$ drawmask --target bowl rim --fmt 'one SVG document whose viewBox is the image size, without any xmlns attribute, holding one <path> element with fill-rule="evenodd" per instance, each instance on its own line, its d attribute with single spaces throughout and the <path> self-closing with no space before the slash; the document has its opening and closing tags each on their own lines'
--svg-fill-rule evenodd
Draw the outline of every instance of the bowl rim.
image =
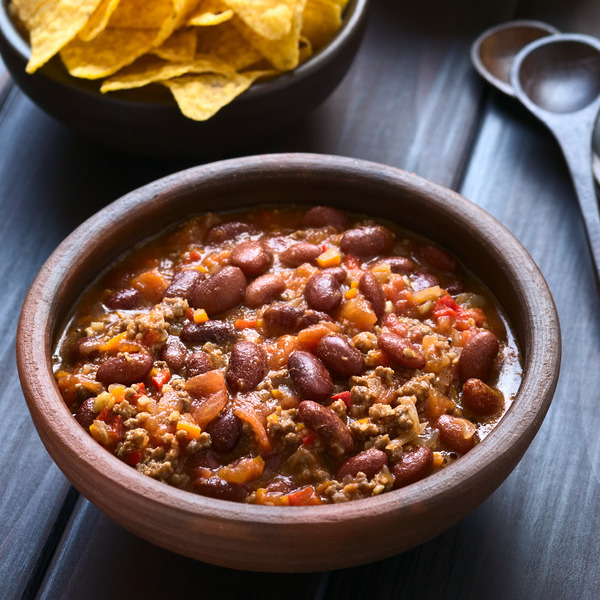
<svg viewBox="0 0 600 600">
<path fill-rule="evenodd" d="M 406 513 L 418 507 L 440 506 L 444 500 L 481 483 L 486 470 L 512 459 L 513 468 L 538 430 L 551 401 L 558 378 L 561 350 L 559 321 L 550 291 L 540 271 L 521 243 L 494 217 L 456 192 L 411 173 L 396 168 L 362 160 L 336 156 L 298 153 L 258 155 L 231 159 L 191 168 L 155 181 L 129 193 L 105 207 L 83 223 L 62 242 L 41 268 L 25 299 L 18 325 L 16 348 L 19 375 L 27 403 L 38 432 L 41 424 L 51 428 L 51 437 L 39 435 L 60 469 L 82 456 L 104 481 L 143 498 L 146 506 L 167 510 L 176 510 L 191 517 L 199 514 L 215 521 L 234 523 L 241 527 L 250 523 L 282 527 L 357 522 L 366 523 L 384 513 Z M 474 222 L 489 242 L 501 246 L 507 243 L 518 260 L 505 266 L 518 289 L 537 289 L 536 294 L 525 295 L 530 323 L 531 348 L 524 360 L 523 377 L 517 398 L 527 396 L 528 403 L 515 401 L 500 422 L 482 442 L 450 467 L 407 487 L 349 503 L 302 507 L 261 506 L 213 499 L 175 488 L 139 473 L 105 450 L 75 421 L 58 391 L 51 364 L 53 330 L 62 323 L 52 323 L 56 307 L 54 300 L 64 286 L 74 260 L 84 252 L 88 231 L 96 231 L 96 244 L 102 232 L 126 219 L 134 221 L 148 203 L 156 201 L 167 189 L 169 193 L 160 210 L 165 210 L 183 190 L 201 190 L 203 185 L 224 180 L 282 176 L 294 172 L 301 178 L 332 173 L 340 177 L 375 177 L 401 190 L 416 189 L 447 214 L 454 214 L 463 222 Z M 78 293 L 87 287 L 87 283 L 78 289 Z M 518 448 L 518 457 L 510 459 Z"/>
<path fill-rule="evenodd" d="M 232 101 L 239 105 L 250 101 L 254 102 L 284 89 L 293 81 L 297 84 L 317 72 L 346 46 L 351 40 L 354 34 L 364 23 L 368 15 L 369 0 L 349 0 L 342 16 L 342 25 L 332 40 L 308 59 L 290 71 L 286 71 L 269 80 L 256 82 L 243 93 Z M 145 106 L 151 104 L 177 108 L 175 102 L 168 96 L 148 93 L 148 99 L 132 97 L 127 93 L 133 90 L 118 90 L 111 95 L 103 94 L 98 90 L 90 89 L 90 80 L 82 79 L 70 76 L 65 70 L 65 80 L 58 83 L 74 88 L 81 93 L 100 97 L 126 104 Z M 8 8 L 9 0 L 0 0 L 0 34 L 26 64 L 29 60 L 31 50 L 29 44 L 23 37 L 10 15 Z M 43 65 L 33 76 L 42 76 L 57 81 L 55 77 Z M 137 88 L 133 92 L 143 93 L 144 88 Z"/>
</svg>

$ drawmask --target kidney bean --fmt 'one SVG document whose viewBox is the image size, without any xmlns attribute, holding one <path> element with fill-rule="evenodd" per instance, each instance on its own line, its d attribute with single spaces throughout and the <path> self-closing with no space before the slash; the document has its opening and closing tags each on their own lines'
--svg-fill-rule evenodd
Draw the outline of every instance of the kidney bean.
<svg viewBox="0 0 600 600">
<path fill-rule="evenodd" d="M 446 414 L 439 416 L 436 426 L 440 433 L 440 439 L 453 451 L 463 454 L 469 451 L 475 445 L 476 437 L 475 438 L 476 429 L 475 425 L 466 419 Z"/>
<path fill-rule="evenodd" d="M 414 291 L 418 291 L 439 285 L 439 281 L 437 277 L 429 272 L 420 271 L 416 272 L 411 280 L 411 286 Z"/>
<path fill-rule="evenodd" d="M 218 244 L 236 237 L 244 233 L 253 233 L 256 231 L 256 227 L 244 222 L 231 221 L 231 222 L 222 223 L 214 226 L 208 230 L 204 238 L 204 243 L 209 244 Z"/>
<path fill-rule="evenodd" d="M 125 289 L 119 290 L 109 295 L 104 301 L 106 307 L 112 310 L 116 310 L 120 309 L 127 310 L 137 309 L 142 303 L 142 294 L 137 289 L 131 288 L 127 288 Z"/>
<path fill-rule="evenodd" d="M 250 491 L 249 487 L 244 484 L 228 482 L 218 476 L 214 476 L 209 478 L 197 478 L 194 482 L 195 490 L 202 495 L 217 499 L 241 502 L 249 495 Z"/>
<path fill-rule="evenodd" d="M 446 284 L 445 289 L 450 295 L 455 296 L 464 292 L 465 290 L 463 283 L 457 280 L 453 280 Z"/>
<path fill-rule="evenodd" d="M 332 274 L 319 272 L 313 275 L 306 284 L 304 291 L 304 296 L 309 306 L 315 310 L 328 312 L 339 306 L 342 300 L 342 293 L 340 289 L 340 283 Z"/>
<path fill-rule="evenodd" d="M 102 342 L 92 337 L 82 337 L 75 341 L 70 354 L 76 359 L 79 358 L 89 358 L 97 354 L 102 343 Z"/>
<path fill-rule="evenodd" d="M 95 398 L 87 398 L 81 405 L 75 414 L 75 418 L 81 426 L 88 430 L 89 428 L 96 418 L 96 414 L 93 409 L 94 403 Z"/>
<path fill-rule="evenodd" d="M 185 465 L 187 470 L 192 476 L 195 469 L 206 469 L 213 470 L 218 468 L 223 465 L 216 454 L 210 450 L 202 450 L 187 458 Z"/>
<path fill-rule="evenodd" d="M 484 380 L 488 378 L 494 361 L 499 349 L 498 341 L 495 335 L 491 331 L 483 330 L 477 333 L 468 340 L 463 347 L 459 360 L 459 374 L 462 381 L 474 378 Z"/>
<path fill-rule="evenodd" d="M 426 363 L 425 357 L 421 349 L 408 340 L 392 333 L 381 333 L 378 338 L 378 346 L 389 356 L 392 361 L 405 368 L 412 369 L 422 369 Z"/>
<path fill-rule="evenodd" d="M 234 248 L 229 259 L 231 264 L 240 268 L 248 277 L 255 277 L 265 272 L 269 267 L 272 261 L 272 253 L 265 243 L 258 241 L 245 241 Z"/>
<path fill-rule="evenodd" d="M 314 244 L 306 242 L 301 242 L 292 245 L 278 255 L 282 264 L 287 267 L 297 267 L 306 262 L 313 262 L 321 253 L 321 248 Z"/>
<path fill-rule="evenodd" d="M 262 317 L 264 325 L 269 332 L 273 334 L 291 333 L 297 331 L 301 328 L 301 322 L 304 312 L 302 309 L 288 304 L 278 304 L 269 307 L 264 311 Z"/>
<path fill-rule="evenodd" d="M 480 415 L 487 415 L 492 414 L 498 411 L 502 404 L 502 397 L 500 393 L 487 385 L 479 379 L 471 378 L 464 383 L 462 388 L 463 394 L 462 398 L 464 406 L 474 412 Z"/>
<path fill-rule="evenodd" d="M 193 290 L 205 277 L 205 275 L 194 269 L 188 269 L 177 272 L 174 276 L 164 295 L 167 298 L 177 297 L 189 299 Z"/>
<path fill-rule="evenodd" d="M 391 256 L 377 261 L 376 265 L 382 264 L 386 264 L 390 267 L 390 271 L 393 273 L 402 275 L 410 273 L 414 269 L 415 265 L 413 261 L 408 258 L 397 256 Z"/>
<path fill-rule="evenodd" d="M 316 355 L 326 366 L 330 370 L 345 377 L 362 374 L 365 367 L 365 361 L 363 355 L 357 348 L 353 347 L 345 336 L 337 335 L 325 335 L 318 343 L 316 349 Z"/>
<path fill-rule="evenodd" d="M 256 308 L 264 304 L 271 302 L 280 296 L 285 290 L 285 283 L 282 277 L 278 274 L 269 273 L 259 277 L 249 284 L 245 291 L 244 300 L 245 305 L 252 308 Z"/>
<path fill-rule="evenodd" d="M 425 477 L 429 472 L 433 463 L 433 452 L 428 446 L 419 446 L 409 452 L 405 452 L 397 463 L 391 468 L 391 472 L 394 477 L 394 483 L 393 488 L 396 489 L 409 485 Z"/>
<path fill-rule="evenodd" d="M 187 357 L 186 362 L 187 376 L 190 378 L 203 374 L 214 369 L 214 366 L 210 357 L 208 354 L 202 351 L 198 351 L 191 354 Z"/>
<path fill-rule="evenodd" d="M 332 395 L 333 389 L 333 384 L 329 372 L 320 360 L 311 354 L 304 351 L 294 351 L 290 356 L 288 360 L 288 368 L 295 387 L 301 397 L 309 400 L 322 401 L 328 399 Z"/>
<path fill-rule="evenodd" d="M 191 323 L 182 330 L 180 336 L 183 341 L 193 344 L 203 344 L 207 342 L 212 342 L 218 344 L 225 344 L 234 341 L 237 336 L 237 331 L 231 323 L 224 321 L 214 320 L 210 320 L 202 323 Z"/>
<path fill-rule="evenodd" d="M 244 297 L 246 289 L 246 280 L 242 271 L 239 267 L 231 266 L 225 266 L 208 278 L 202 281 L 191 291 L 189 300 L 191 305 L 195 308 L 204 308 L 209 315 L 216 315 L 225 312 L 238 305 Z"/>
<path fill-rule="evenodd" d="M 187 354 L 187 350 L 185 346 L 177 336 L 169 336 L 166 343 L 161 352 L 161 357 L 167 364 L 171 370 L 178 371 L 184 367 Z"/>
<path fill-rule="evenodd" d="M 242 431 L 241 425 L 239 419 L 231 412 L 226 412 L 215 419 L 206 427 L 206 431 L 210 434 L 212 441 L 212 447 L 219 452 L 230 452 L 235 448 L 239 441 Z"/>
<path fill-rule="evenodd" d="M 245 392 L 253 390 L 262 380 L 266 374 L 267 370 L 267 359 L 266 354 L 263 348 L 255 343 L 248 341 L 240 341 L 233 346 L 226 374 L 227 385 L 234 391 L 240 391 Z"/>
<path fill-rule="evenodd" d="M 365 272 L 359 280 L 359 290 L 369 302 L 377 317 L 380 318 L 385 315 L 385 305 L 386 301 L 384 292 L 380 282 L 372 272 Z"/>
<path fill-rule="evenodd" d="M 441 248 L 431 245 L 424 245 L 416 249 L 415 255 L 419 261 L 434 269 L 437 269 L 446 273 L 452 273 L 456 271 L 457 265 L 456 261 L 452 255 Z"/>
<path fill-rule="evenodd" d="M 347 476 L 354 478 L 361 472 L 365 474 L 368 479 L 372 479 L 388 462 L 386 453 L 375 448 L 370 448 L 359 453 L 343 462 L 338 469 L 336 473 L 336 479 L 340 481 Z"/>
<path fill-rule="evenodd" d="M 153 360 L 151 356 L 147 354 L 139 352 L 140 353 L 125 353 L 109 359 L 100 365 L 96 374 L 96 380 L 104 384 L 121 383 L 119 384 L 129 385 L 143 380 L 149 372 L 153 364 Z"/>
<path fill-rule="evenodd" d="M 361 227 L 346 231 L 342 236 L 340 243 L 340 247 L 342 252 L 360 257 L 370 257 L 386 253 L 391 249 L 394 243 L 394 234 L 386 227 L 377 224 L 377 226 Z"/>
<path fill-rule="evenodd" d="M 349 226 L 349 222 L 345 215 L 340 211 L 334 208 L 326 206 L 315 206 L 306 212 L 300 223 L 301 227 L 319 228 L 329 226 L 333 227 L 339 231 L 343 231 Z"/>
<path fill-rule="evenodd" d="M 332 317 L 326 313 L 309 309 L 304 312 L 300 324 L 300 330 L 322 322 L 333 322 Z"/>
<path fill-rule="evenodd" d="M 321 273 L 326 274 L 331 274 L 341 285 L 345 282 L 347 278 L 347 273 L 345 269 L 339 266 L 335 267 L 329 267 L 321 271 Z"/>
<path fill-rule="evenodd" d="M 303 400 L 298 407 L 298 414 L 300 419 L 320 440 L 334 455 L 339 456 L 351 453 L 355 446 L 351 431 L 347 425 L 336 415 L 334 411 L 315 402 L 308 400 Z"/>
</svg>

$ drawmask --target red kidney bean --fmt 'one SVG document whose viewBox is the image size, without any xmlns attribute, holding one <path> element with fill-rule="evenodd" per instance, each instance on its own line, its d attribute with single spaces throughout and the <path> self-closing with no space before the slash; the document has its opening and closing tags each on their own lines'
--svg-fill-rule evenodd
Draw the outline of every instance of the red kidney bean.
<svg viewBox="0 0 600 600">
<path fill-rule="evenodd" d="M 211 320 L 201 323 L 192 323 L 184 327 L 180 336 L 183 341 L 193 344 L 203 344 L 207 342 L 212 342 L 218 344 L 225 344 L 234 341 L 238 334 L 233 325 L 229 322 L 216 320 Z"/>
<path fill-rule="evenodd" d="M 188 351 L 185 346 L 177 336 L 169 336 L 166 343 L 161 352 L 161 357 L 167 364 L 171 370 L 178 371 L 184 367 Z"/>
<path fill-rule="evenodd" d="M 267 359 L 266 354 L 263 348 L 257 344 L 249 341 L 240 341 L 233 346 L 226 374 L 226 380 L 230 389 L 235 392 L 240 391 L 245 392 L 253 390 L 262 380 L 267 372 Z"/>
<path fill-rule="evenodd" d="M 370 272 L 365 272 L 359 280 L 359 290 L 369 302 L 377 317 L 380 318 L 385 315 L 385 305 L 386 301 L 383 289 L 377 277 Z"/>
<path fill-rule="evenodd" d="M 202 450 L 187 458 L 185 465 L 187 471 L 193 476 L 196 469 L 206 469 L 213 470 L 218 468 L 223 465 L 216 454 L 210 450 Z"/>
<path fill-rule="evenodd" d="M 341 285 L 346 281 L 347 277 L 347 273 L 345 269 L 339 266 L 335 267 L 328 267 L 320 272 L 324 274 L 329 274 L 333 276 Z"/>
<path fill-rule="evenodd" d="M 422 350 L 408 340 L 392 333 L 381 333 L 378 338 L 378 346 L 389 356 L 392 361 L 405 368 L 412 369 L 421 369 L 426 365 L 426 360 Z"/>
<path fill-rule="evenodd" d="M 214 366 L 210 357 L 207 353 L 200 351 L 191 354 L 187 357 L 186 361 L 187 377 L 191 378 L 214 369 Z"/>
<path fill-rule="evenodd" d="M 483 330 L 477 333 L 466 342 L 462 350 L 459 360 L 459 374 L 462 381 L 474 378 L 482 380 L 486 380 L 490 373 L 493 364 L 499 349 L 498 341 L 495 335 L 491 331 Z"/>
<path fill-rule="evenodd" d="M 104 301 L 106 307 L 112 310 L 130 310 L 138 308 L 142 303 L 143 298 L 141 292 L 133 288 L 126 288 L 115 292 L 108 296 Z"/>
<path fill-rule="evenodd" d="M 292 333 L 299 330 L 304 312 L 302 309 L 288 304 L 278 304 L 269 307 L 264 311 L 262 317 L 264 325 L 269 333 L 274 334 Z"/>
<path fill-rule="evenodd" d="M 375 448 L 370 448 L 359 453 L 343 462 L 338 469 L 336 473 L 336 479 L 340 481 L 347 476 L 354 478 L 361 472 L 365 474 L 368 479 L 372 479 L 388 462 L 386 453 Z"/>
<path fill-rule="evenodd" d="M 244 233 L 253 233 L 256 231 L 256 227 L 247 223 L 232 221 L 213 226 L 213 227 L 208 230 L 204 238 L 204 243 L 209 244 L 218 244 L 236 237 Z"/>
<path fill-rule="evenodd" d="M 236 446 L 240 439 L 242 431 L 241 425 L 239 419 L 231 412 L 226 412 L 215 419 L 206 427 L 206 431 L 210 434 L 212 441 L 212 447 L 219 452 L 231 452 Z"/>
<path fill-rule="evenodd" d="M 217 499 L 241 502 L 249 495 L 250 491 L 249 487 L 244 484 L 228 482 L 217 476 L 207 478 L 197 478 L 194 482 L 195 490 L 202 495 Z"/>
<path fill-rule="evenodd" d="M 244 300 L 245 305 L 252 308 L 256 308 L 264 304 L 270 303 L 281 295 L 285 290 L 285 283 L 282 277 L 278 274 L 269 273 L 259 277 L 249 284 L 245 291 Z"/>
<path fill-rule="evenodd" d="M 463 454 L 469 451 L 475 445 L 476 437 L 475 438 L 476 429 L 475 425 L 466 419 L 446 414 L 439 416 L 436 426 L 440 433 L 440 439 L 453 451 Z"/>
<path fill-rule="evenodd" d="M 205 279 L 205 275 L 194 269 L 187 269 L 177 272 L 174 276 L 164 295 L 166 298 L 177 297 L 188 299 L 194 289 L 201 281 Z"/>
<path fill-rule="evenodd" d="M 453 280 L 448 283 L 445 287 L 446 290 L 450 295 L 455 296 L 464 292 L 465 290 L 463 283 L 457 280 Z"/>
<path fill-rule="evenodd" d="M 414 291 L 418 291 L 439 285 L 439 281 L 437 277 L 429 272 L 419 271 L 414 273 L 413 277 L 411 280 L 411 286 Z"/>
<path fill-rule="evenodd" d="M 446 251 L 436 246 L 430 245 L 425 245 L 416 249 L 415 255 L 419 261 L 432 268 L 437 269 L 446 273 L 452 273 L 456 271 L 457 266 L 456 259 Z"/>
<path fill-rule="evenodd" d="M 301 320 L 299 329 L 303 329 L 316 324 L 323 322 L 333 322 L 333 318 L 326 313 L 309 309 L 304 312 Z"/>
<path fill-rule="evenodd" d="M 128 385 L 142 381 L 149 372 L 153 364 L 152 356 L 139 352 L 137 353 L 125 353 L 109 359 L 100 365 L 96 374 L 96 380 L 102 383 L 107 384 L 118 383 Z"/>
<path fill-rule="evenodd" d="M 337 335 L 325 335 L 318 343 L 316 349 L 316 355 L 326 366 L 330 370 L 345 377 L 362 374 L 365 367 L 365 361 L 363 355 L 357 348 L 353 347 L 345 336 Z"/>
<path fill-rule="evenodd" d="M 248 277 L 255 277 L 265 272 L 269 267 L 272 261 L 272 253 L 265 243 L 258 241 L 245 241 L 234 248 L 229 259 L 231 264 L 240 268 Z"/>
<path fill-rule="evenodd" d="M 332 275 L 328 273 L 316 273 L 307 281 L 304 291 L 304 296 L 309 306 L 315 310 L 328 312 L 339 306 L 342 300 L 342 293 L 340 289 L 340 282 Z"/>
<path fill-rule="evenodd" d="M 306 242 L 301 242 L 292 245 L 279 254 L 279 259 L 284 266 L 294 268 L 299 266 L 304 263 L 308 262 L 309 263 L 315 261 L 317 257 L 321 254 L 321 248 L 314 244 Z"/>
<path fill-rule="evenodd" d="M 209 315 L 217 315 L 233 308 L 239 304 L 243 300 L 246 289 L 246 280 L 242 271 L 239 267 L 231 266 L 225 266 L 208 278 L 202 281 L 191 291 L 189 300 L 191 305 L 195 308 L 204 308 Z"/>
<path fill-rule="evenodd" d="M 102 344 L 102 342 L 92 337 L 84 337 L 78 339 L 74 344 L 71 351 L 71 355 L 76 359 L 81 358 L 90 358 L 97 354 L 98 354 L 99 348 Z"/>
<path fill-rule="evenodd" d="M 94 405 L 94 398 L 87 398 L 81 405 L 75 414 L 75 418 L 81 426 L 88 430 L 89 428 L 96 418 L 96 414 L 93 409 Z"/>
<path fill-rule="evenodd" d="M 389 252 L 394 243 L 394 234 L 386 227 L 377 224 L 377 226 L 361 227 L 346 231 L 342 236 L 340 243 L 340 247 L 342 252 L 360 257 L 370 257 Z"/>
<path fill-rule="evenodd" d="M 333 390 L 333 385 L 331 377 L 328 371 L 321 361 L 310 353 L 303 351 L 294 351 L 290 356 L 288 360 L 288 368 L 295 387 L 301 397 L 308 400 L 322 401 L 331 397 Z"/>
<path fill-rule="evenodd" d="M 341 421 L 334 411 L 315 402 L 308 400 L 304 400 L 299 404 L 298 413 L 300 419 L 321 441 L 334 455 L 339 456 L 351 453 L 354 449 L 355 444 L 351 431 L 347 425 Z"/>
<path fill-rule="evenodd" d="M 315 206 L 306 212 L 300 223 L 301 227 L 319 228 L 329 226 L 333 227 L 339 231 L 343 231 L 349 226 L 349 222 L 345 215 L 340 211 L 334 208 L 326 206 Z"/>
<path fill-rule="evenodd" d="M 390 271 L 393 273 L 402 275 L 410 273 L 414 269 L 415 265 L 413 261 L 408 258 L 397 256 L 391 256 L 377 261 L 376 265 L 382 264 L 386 264 L 390 267 Z"/>
<path fill-rule="evenodd" d="M 433 462 L 433 452 L 428 446 L 419 446 L 416 448 L 403 454 L 399 461 L 390 469 L 394 478 L 394 490 L 413 483 L 425 477 L 431 469 Z"/>
<path fill-rule="evenodd" d="M 471 378 L 464 383 L 462 388 L 463 394 L 462 398 L 464 406 L 474 412 L 480 415 L 487 415 L 492 414 L 498 411 L 502 404 L 502 397 L 499 392 L 487 385 L 479 379 Z"/>
</svg>

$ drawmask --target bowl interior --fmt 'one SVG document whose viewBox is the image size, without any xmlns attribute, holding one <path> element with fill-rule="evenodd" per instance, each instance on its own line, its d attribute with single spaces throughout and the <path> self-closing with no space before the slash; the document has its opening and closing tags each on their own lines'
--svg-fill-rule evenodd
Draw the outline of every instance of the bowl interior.
<svg viewBox="0 0 600 600">
<path fill-rule="evenodd" d="M 443 531 L 481 503 L 503 480 L 520 459 L 540 425 L 555 389 L 560 359 L 560 336 L 555 307 L 541 274 L 521 244 L 489 214 L 453 192 L 418 177 L 393 168 L 357 160 L 314 155 L 272 155 L 224 161 L 178 173 L 129 194 L 92 217 L 63 242 L 41 270 L 26 299 L 19 326 L 17 345 L 19 371 L 28 404 L 40 436 L 55 461 L 80 491 L 123 526 L 157 544 L 189 556 L 224 566 L 257 570 L 304 571 L 339 568 L 378 559 L 412 547 Z M 370 214 L 386 218 L 431 239 L 453 252 L 495 294 L 510 320 L 523 353 L 524 374 L 518 397 L 494 431 L 453 466 L 406 488 L 349 504 L 286 508 L 245 505 L 210 499 L 174 489 L 139 474 L 100 447 L 73 419 L 60 396 L 53 378 L 50 360 L 55 333 L 92 277 L 131 245 L 188 216 L 216 209 L 228 210 L 281 202 L 327 204 L 361 213 L 368 205 Z M 183 543 L 179 533 L 182 528 L 190 533 Z M 146 524 L 150 517 L 155 525 L 150 531 Z M 315 546 L 315 534 L 323 541 Z M 264 551 L 256 553 L 257 543 Z"/>
</svg>

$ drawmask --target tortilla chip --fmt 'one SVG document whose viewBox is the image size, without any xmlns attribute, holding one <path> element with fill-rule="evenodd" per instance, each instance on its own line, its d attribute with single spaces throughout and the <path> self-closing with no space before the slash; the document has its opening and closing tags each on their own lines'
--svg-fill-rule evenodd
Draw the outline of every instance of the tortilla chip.
<svg viewBox="0 0 600 600">
<path fill-rule="evenodd" d="M 78 35 L 79 39 L 85 41 L 89 41 L 93 39 L 98 35 L 106 28 L 110 18 L 116 9 L 121 0 L 102 0 L 100 4 Z"/>
<path fill-rule="evenodd" d="M 103 82 L 101 89 L 103 93 L 110 91 L 137 88 L 153 83 L 175 78 L 190 73 L 216 73 L 226 75 L 232 75 L 236 73 L 229 64 L 214 57 L 199 55 L 194 61 L 187 63 L 177 63 L 164 61 L 152 56 L 148 55 L 141 58 L 133 64 L 123 69 L 117 74 Z"/>
<path fill-rule="evenodd" d="M 138 0 L 121 0 L 113 14 L 110 20 L 110 28 L 152 29 L 157 30 L 162 27 L 165 22 L 172 18 L 174 9 L 172 0 L 154 0 L 150 1 Z"/>
<path fill-rule="evenodd" d="M 29 73 L 33 73 L 43 65 L 66 45 L 77 36 L 99 4 L 102 0 L 21 0 L 14 3 L 19 18 L 27 28 L 30 34 L 31 54 L 26 70 Z"/>
<path fill-rule="evenodd" d="M 183 114 L 188 118 L 199 121 L 207 120 L 242 93 L 247 90 L 256 79 L 264 74 L 261 70 L 250 73 L 242 74 L 236 73 L 232 75 L 209 74 L 181 77 L 162 82 L 170 90 Z"/>
<path fill-rule="evenodd" d="M 306 2 L 306 0 L 298 0 L 296 5 L 291 28 L 288 34 L 282 38 L 275 41 L 264 38 L 251 29 L 240 19 L 236 17 L 231 21 L 247 41 L 259 51 L 263 57 L 267 59 L 275 68 L 282 71 L 294 69 L 299 63 L 299 40 L 302 21 L 302 16 Z"/>
<path fill-rule="evenodd" d="M 227 8 L 221 0 L 202 0 L 189 17 L 186 23 L 188 25 L 203 27 L 208 26 L 217 25 L 231 19 L 233 15 L 233 11 Z"/>
<path fill-rule="evenodd" d="M 191 62 L 194 58 L 196 53 L 197 37 L 195 30 L 190 28 L 178 30 L 169 37 L 158 47 L 151 50 L 151 52 L 162 59 L 177 62 Z"/>
<path fill-rule="evenodd" d="M 109 76 L 131 63 L 151 49 L 157 36 L 157 31 L 150 29 L 120 29 L 109 27 L 88 43 L 75 39 L 61 51 L 60 56 L 71 75 L 86 79 L 96 79 Z"/>
<path fill-rule="evenodd" d="M 230 63 L 236 71 L 241 71 L 255 64 L 262 59 L 262 55 L 243 37 L 240 35 L 234 25 L 229 21 L 214 27 L 204 27 L 198 29 L 197 46 L 197 52 L 205 54 L 211 54 Z"/>
<path fill-rule="evenodd" d="M 341 9 L 339 4 L 331 0 L 307 0 L 304 15 L 301 34 L 310 40 L 314 49 L 318 50 L 325 46 L 335 35 L 341 25 Z"/>
<path fill-rule="evenodd" d="M 253 31 L 260 36 L 270 40 L 279 40 L 290 33 L 298 0 L 254 0 L 250 2 L 246 0 L 224 0 L 225 4 Z"/>
</svg>

